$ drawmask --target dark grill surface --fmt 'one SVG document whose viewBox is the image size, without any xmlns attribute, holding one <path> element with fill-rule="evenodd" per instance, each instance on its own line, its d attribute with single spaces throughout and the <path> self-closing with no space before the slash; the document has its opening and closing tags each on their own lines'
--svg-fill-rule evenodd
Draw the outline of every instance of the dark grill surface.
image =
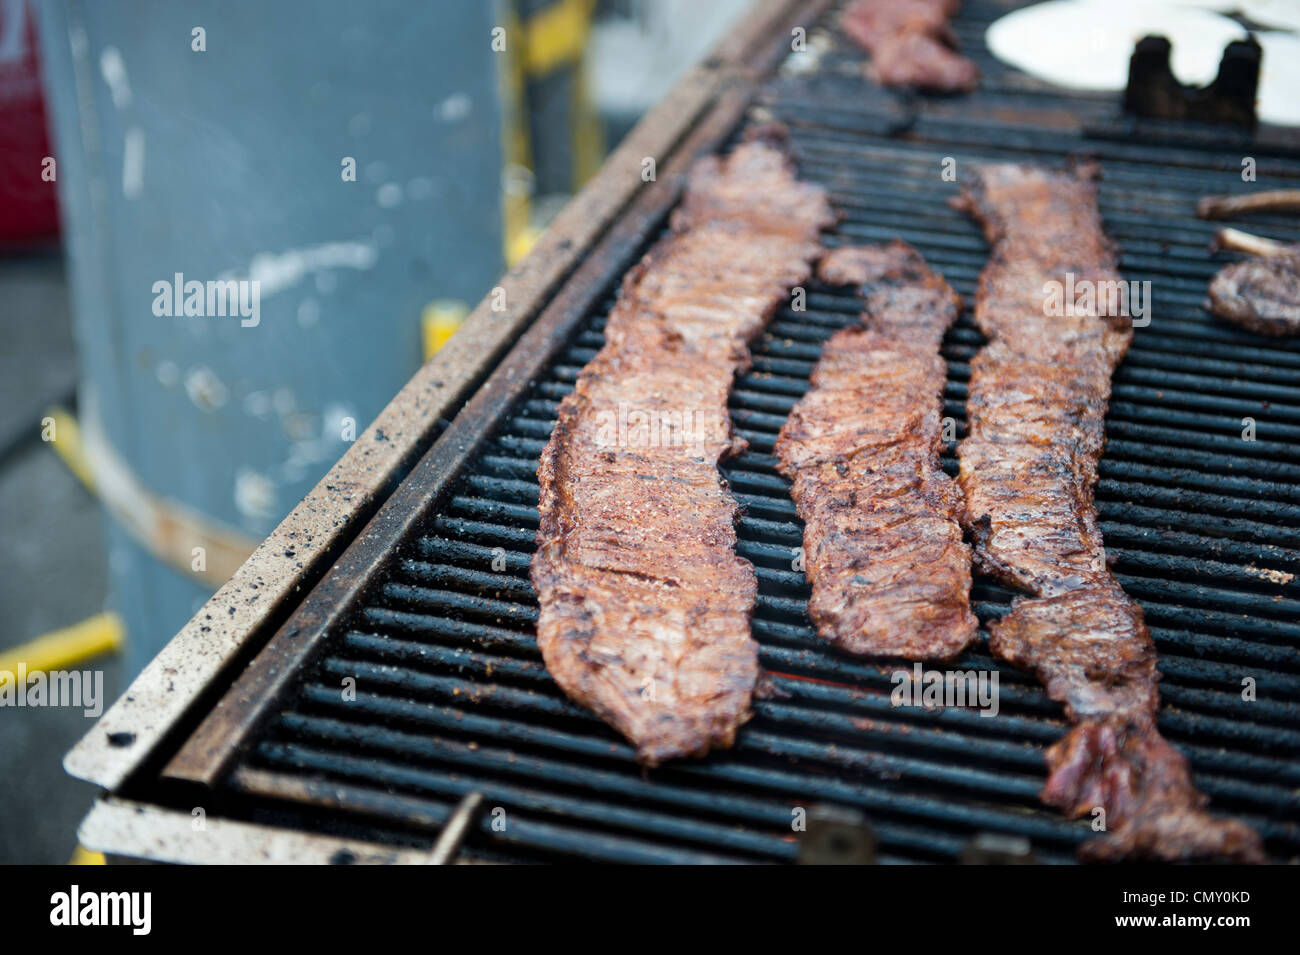
<svg viewBox="0 0 1300 955">
<path fill-rule="evenodd" d="M 744 509 L 739 550 L 757 566 L 761 592 L 753 630 L 783 698 L 761 701 L 733 751 L 644 773 L 621 738 L 557 691 L 535 648 L 536 599 L 526 577 L 538 518 L 535 470 L 561 399 L 601 344 L 608 299 L 490 439 L 416 538 L 404 542 L 347 627 L 334 634 L 299 686 L 227 778 L 244 795 L 285 793 L 285 779 L 307 784 L 302 797 L 380 833 L 428 830 L 473 788 L 506 812 L 485 815 L 470 849 L 509 859 L 584 858 L 632 861 L 787 861 L 798 851 L 791 810 L 829 802 L 864 810 L 880 838 L 883 861 L 949 861 L 977 831 L 1025 834 L 1043 862 L 1068 862 L 1091 830 L 1039 805 L 1044 748 L 1061 735 L 1065 721 L 1035 683 L 977 650 L 960 667 L 1000 672 L 1001 714 L 890 707 L 892 665 L 848 658 L 823 647 L 805 619 L 805 582 L 790 566 L 802 532 L 771 453 L 774 437 L 806 383 L 822 342 L 858 314 L 853 296 L 813 286 L 805 312 L 781 311 L 756 346 L 753 370 L 737 383 L 731 413 L 751 449 L 723 469 Z M 1200 310 L 1207 280 L 1221 262 L 1206 251 L 1214 227 L 1191 216 L 1202 194 L 1241 191 L 1241 152 L 1082 135 L 1025 118 L 1025 110 L 1071 111 L 1093 122 L 1114 115 L 1106 98 L 1060 94 L 1000 67 L 983 53 L 981 35 L 998 8 L 970 3 L 956 27 L 985 72 L 985 87 L 971 99 L 903 101 L 874 89 L 856 74 L 862 58 L 837 37 L 814 73 L 785 71 L 764 88 L 753 116 L 787 122 L 802 177 L 824 183 L 845 215 L 829 244 L 903 239 L 915 245 L 970 303 L 987 248 L 975 225 L 946 205 L 959 185 L 941 180 L 941 160 L 1018 159 L 1057 165 L 1069 154 L 1091 154 L 1103 162 L 1102 210 L 1110 233 L 1122 245 L 1125 278 L 1150 282 L 1155 306 L 1115 381 L 1098 497 L 1105 538 L 1121 583 L 1143 606 L 1161 655 L 1164 732 L 1187 753 L 1214 808 L 1257 825 L 1276 859 L 1300 856 L 1300 691 L 1300 399 L 1300 346 L 1250 337 Z M 963 434 L 968 363 L 982 339 L 966 316 L 947 338 L 947 411 Z M 1257 189 L 1300 185 L 1300 160 L 1259 155 Z M 1004 613 L 1010 592 L 982 582 L 973 595 L 983 621 Z M 1295 220 L 1257 217 L 1244 227 L 1292 242 L 1300 239 Z M 357 679 L 357 700 L 344 703 L 338 687 L 347 676 Z M 890 135 L 890 125 L 911 114 L 910 132 Z M 1255 421 L 1256 441 L 1242 440 L 1247 417 Z M 1243 700 L 1243 680 L 1254 681 L 1256 700 Z"/>
</svg>

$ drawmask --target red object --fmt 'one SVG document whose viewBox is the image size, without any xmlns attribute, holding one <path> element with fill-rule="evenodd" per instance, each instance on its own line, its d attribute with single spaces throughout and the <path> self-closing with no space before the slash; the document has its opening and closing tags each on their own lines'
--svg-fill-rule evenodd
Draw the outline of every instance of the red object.
<svg viewBox="0 0 1300 955">
<path fill-rule="evenodd" d="M 53 165 L 41 88 L 35 16 L 24 0 L 0 0 L 0 242 L 12 243 L 51 237 L 58 233 L 57 165 Z"/>
</svg>

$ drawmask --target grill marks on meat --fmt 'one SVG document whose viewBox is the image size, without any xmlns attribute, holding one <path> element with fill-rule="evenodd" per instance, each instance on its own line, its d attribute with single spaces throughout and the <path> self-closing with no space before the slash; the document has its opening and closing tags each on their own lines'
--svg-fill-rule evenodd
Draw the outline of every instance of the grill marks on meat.
<svg viewBox="0 0 1300 955">
<path fill-rule="evenodd" d="M 960 312 L 960 299 L 911 246 L 897 242 L 888 245 L 839 248 L 823 258 L 818 274 L 827 283 L 859 286 L 864 299 L 863 327 L 840 330 L 827 343 L 812 376 L 810 390 L 794 408 L 775 445 L 779 471 L 792 481 L 792 496 L 803 520 L 806 572 L 811 585 L 810 616 L 822 638 L 851 653 L 925 659 L 955 657 L 975 639 L 979 624 L 969 607 L 970 555 L 958 522 L 961 494 L 940 467 L 941 414 L 946 368 L 938 350 L 944 333 Z"/>
<path fill-rule="evenodd" d="M 957 40 L 949 22 L 960 7 L 960 0 L 857 0 L 846 9 L 841 24 L 846 33 L 871 55 L 868 75 L 883 86 L 904 87 L 936 92 L 970 92 L 978 86 L 979 73 L 974 63 L 956 52 Z"/>
<path fill-rule="evenodd" d="M 1186 759 L 1159 735 L 1155 718 L 1159 702 L 1155 650 L 1141 612 L 1108 571 L 1093 500 L 1112 374 L 1133 338 L 1129 320 L 1077 303 L 1074 315 L 1049 316 L 1044 307 L 1045 284 L 1068 280 L 1117 281 L 1116 262 L 1096 206 L 1095 168 L 1060 173 L 1018 164 L 977 167 L 961 202 L 982 224 L 992 250 L 977 291 L 975 321 L 991 340 L 972 361 L 968 403 L 969 435 L 959 446 L 961 489 L 979 568 L 1034 595 L 1017 599 L 1008 615 L 990 627 L 990 650 L 999 658 L 1035 674 L 1074 726 L 1047 754 L 1049 777 L 1042 798 L 1072 816 L 1088 816 L 1103 807 L 1109 835 L 1084 845 L 1081 855 L 1094 860 L 1127 858 L 1264 860 L 1258 835 L 1240 822 L 1215 819 L 1202 810 L 1207 800 L 1195 789 Z"/>
<path fill-rule="evenodd" d="M 761 672 L 749 625 L 757 593 L 753 566 L 735 553 L 737 505 L 720 480 L 718 460 L 743 449 L 744 441 L 733 436 L 726 404 L 734 376 L 749 365 L 748 345 L 794 286 L 806 280 L 819 253 L 818 232 L 834 221 L 822 189 L 797 182 L 782 150 L 757 136 L 723 160 L 710 157 L 693 168 L 671 230 L 627 276 L 606 327 L 606 344 L 580 374 L 575 390 L 562 401 L 556 427 L 540 461 L 540 526 L 530 575 L 541 600 L 537 639 L 548 670 L 567 694 L 595 712 L 629 739 L 646 765 L 731 745 L 737 728 L 750 716 L 751 699 Z"/>
<path fill-rule="evenodd" d="M 1300 335 L 1300 248 L 1287 254 L 1255 257 L 1228 265 L 1213 277 L 1209 285 L 1206 307 L 1216 315 L 1258 334 L 1276 337 Z"/>
</svg>

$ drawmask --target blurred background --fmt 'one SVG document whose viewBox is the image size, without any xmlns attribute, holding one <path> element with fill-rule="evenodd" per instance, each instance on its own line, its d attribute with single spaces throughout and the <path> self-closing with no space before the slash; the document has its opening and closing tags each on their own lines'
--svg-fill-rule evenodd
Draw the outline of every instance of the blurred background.
<svg viewBox="0 0 1300 955">
<path fill-rule="evenodd" d="M 356 4 L 345 0 L 140 0 L 0 0 L 0 561 L 0 671 L 103 673 L 103 709 L 321 476 L 540 232 L 637 120 L 742 12 L 746 0 L 445 0 Z M 0 863 L 97 862 L 76 848 L 75 829 L 93 793 L 61 772 L 61 756 L 94 722 L 82 708 L 0 705 Z M 185 313 L 190 281 L 246 290 L 241 311 Z"/>
</svg>

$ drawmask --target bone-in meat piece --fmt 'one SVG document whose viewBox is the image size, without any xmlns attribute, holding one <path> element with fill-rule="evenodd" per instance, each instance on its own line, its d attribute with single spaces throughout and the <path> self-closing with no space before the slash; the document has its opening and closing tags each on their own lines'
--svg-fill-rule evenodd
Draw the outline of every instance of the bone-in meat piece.
<svg viewBox="0 0 1300 955">
<path fill-rule="evenodd" d="M 939 465 L 946 366 L 938 351 L 944 334 L 960 312 L 960 299 L 911 246 L 898 242 L 887 245 L 837 248 L 820 263 L 820 278 L 830 283 L 858 286 L 865 301 L 861 327 L 842 330 L 830 338 L 812 375 L 810 391 L 796 404 L 775 445 L 780 471 L 792 481 L 792 495 L 804 524 L 805 569 L 811 588 L 808 611 L 822 638 L 851 653 L 925 659 L 954 658 L 976 638 L 978 623 L 969 606 L 970 554 L 959 525 L 960 493 Z"/>
<path fill-rule="evenodd" d="M 783 151 L 762 135 L 741 145 L 727 159 L 706 158 L 693 169 L 669 234 L 627 276 L 606 328 L 606 344 L 580 374 L 575 390 L 565 397 L 540 466 L 540 524 L 531 575 L 541 603 L 537 638 L 546 666 L 563 690 L 626 735 L 646 765 L 731 745 L 737 729 L 748 717 L 760 666 L 749 626 L 757 592 L 753 566 L 735 553 L 737 504 L 721 481 L 717 463 L 745 446 L 732 432 L 726 404 L 734 377 L 750 364 L 749 345 L 794 286 L 806 281 L 820 252 L 817 235 L 834 220 L 822 189 L 798 182 Z"/>
<path fill-rule="evenodd" d="M 1194 788 L 1186 759 L 1164 740 L 1156 726 L 1158 699 L 1155 650 L 1141 611 L 1108 571 L 1093 500 L 1112 374 L 1132 339 L 1131 321 L 1097 307 L 1105 296 L 1082 297 L 1064 309 L 1048 309 L 1044 294 L 1052 282 L 1084 292 L 1087 282 L 1118 282 L 1115 254 L 1104 234 L 1097 206 L 1094 168 L 1062 173 L 1024 165 L 992 165 L 969 171 L 963 205 L 981 222 L 993 250 L 978 287 L 974 318 L 991 342 L 972 360 L 968 402 L 969 435 L 959 447 L 961 489 L 978 568 L 1032 595 L 1016 599 L 1009 614 L 990 626 L 990 648 L 997 657 L 1035 674 L 1074 725 L 1047 753 L 1049 776 L 1042 798 L 1072 816 L 1104 817 L 1107 836 L 1086 843 L 1080 854 L 1089 859 L 1148 858 L 1168 861 L 1202 859 L 1264 861 L 1258 834 L 1240 822 L 1215 818 L 1204 811 L 1206 798 Z"/>
<path fill-rule="evenodd" d="M 1300 189 L 1285 189 L 1234 195 L 1204 197 L 1197 204 L 1197 215 L 1204 219 L 1225 219 L 1243 215 L 1278 213 L 1300 213 Z"/>
<path fill-rule="evenodd" d="M 1284 337 L 1300 334 L 1300 246 L 1282 244 L 1233 229 L 1222 229 L 1216 237 L 1216 247 L 1250 253 L 1251 258 L 1228 265 L 1215 275 L 1209 285 L 1205 307 L 1216 315 L 1258 334 L 1275 337 Z"/>
</svg>

